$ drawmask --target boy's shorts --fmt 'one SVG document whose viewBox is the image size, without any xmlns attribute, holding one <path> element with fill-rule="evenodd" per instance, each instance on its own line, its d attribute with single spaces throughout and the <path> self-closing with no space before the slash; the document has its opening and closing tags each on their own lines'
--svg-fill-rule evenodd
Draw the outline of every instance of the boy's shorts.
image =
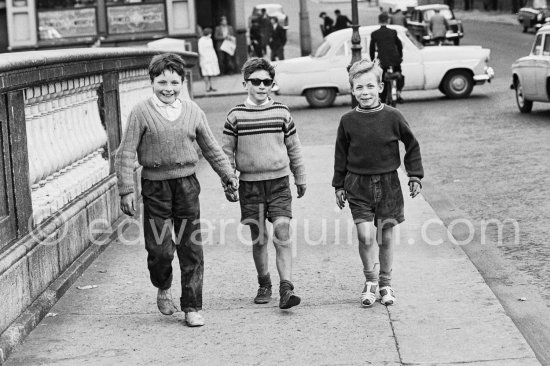
<svg viewBox="0 0 550 366">
<path fill-rule="evenodd" d="M 344 187 L 352 214 L 355 223 L 367 222 L 374 221 L 375 226 L 382 228 L 387 228 L 392 227 L 404 221 L 404 201 L 400 183 L 397 171 L 376 175 L 360 175 L 348 172 L 345 178 Z"/>
<path fill-rule="evenodd" d="M 291 206 L 292 198 L 291 191 L 289 185 L 289 176 L 279 178 L 259 181 L 240 181 L 239 186 L 239 198 L 241 210 L 241 223 L 244 225 L 250 225 L 256 223 L 263 223 L 266 218 L 271 222 L 276 217 L 285 217 L 292 218 Z"/>
</svg>

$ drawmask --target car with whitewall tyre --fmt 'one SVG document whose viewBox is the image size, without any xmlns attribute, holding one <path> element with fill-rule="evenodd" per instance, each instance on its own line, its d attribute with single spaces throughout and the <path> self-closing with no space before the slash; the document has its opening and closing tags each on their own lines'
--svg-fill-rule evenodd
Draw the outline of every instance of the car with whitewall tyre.
<svg viewBox="0 0 550 366">
<path fill-rule="evenodd" d="M 449 98 L 464 98 L 469 96 L 475 86 L 490 81 L 494 76 L 494 70 L 489 66 L 490 50 L 479 46 L 452 46 L 424 47 L 404 27 L 396 25 L 388 25 L 388 27 L 396 30 L 403 45 L 403 53 L 402 72 L 405 78 L 405 90 L 425 90 L 438 89 Z M 347 68 L 351 60 L 351 29 L 345 29 L 329 34 L 313 55 L 275 62 L 277 73 L 276 78 L 277 86 L 276 93 L 282 95 L 303 95 L 312 107 L 331 107 L 337 95 L 348 95 L 350 91 Z M 369 58 L 370 34 L 380 26 L 363 26 L 359 28 L 363 58 Z"/>
</svg>

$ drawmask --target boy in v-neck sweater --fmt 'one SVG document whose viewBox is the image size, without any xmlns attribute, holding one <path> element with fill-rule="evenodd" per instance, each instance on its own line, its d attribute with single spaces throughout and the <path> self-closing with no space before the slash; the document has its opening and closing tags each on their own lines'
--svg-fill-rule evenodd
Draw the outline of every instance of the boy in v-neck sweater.
<svg viewBox="0 0 550 366">
<path fill-rule="evenodd" d="M 177 99 L 184 85 L 184 62 L 177 54 L 164 54 L 153 57 L 149 70 L 154 96 L 135 105 L 129 116 L 127 126 L 115 158 L 115 165 L 122 212 L 133 217 L 136 206 L 133 180 L 134 164 L 136 155 L 142 168 L 143 225 L 148 267 L 152 284 L 158 288 L 157 305 L 161 313 L 171 316 L 176 309 L 172 301 L 170 291 L 172 279 L 172 261 L 177 250 L 181 273 L 181 292 L 180 304 L 188 326 L 204 326 L 204 319 L 199 312 L 202 308 L 203 254 L 200 231 L 200 208 L 199 199 L 200 185 L 195 175 L 196 165 L 200 159 L 192 142 L 197 142 L 205 158 L 231 191 L 238 190 L 238 181 L 226 156 L 214 138 L 203 111 L 192 101 Z M 172 241 L 172 224 L 176 235 L 176 242 Z"/>
</svg>

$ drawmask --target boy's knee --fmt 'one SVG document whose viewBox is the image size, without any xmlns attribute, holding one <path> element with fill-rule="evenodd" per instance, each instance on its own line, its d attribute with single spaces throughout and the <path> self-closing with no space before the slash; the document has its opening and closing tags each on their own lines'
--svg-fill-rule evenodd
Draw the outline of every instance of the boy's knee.
<svg viewBox="0 0 550 366">
<path fill-rule="evenodd" d="M 360 233 L 358 235 L 358 241 L 360 246 L 370 247 L 370 246 L 374 245 L 375 241 L 375 238 L 367 233 L 364 234 Z"/>
</svg>

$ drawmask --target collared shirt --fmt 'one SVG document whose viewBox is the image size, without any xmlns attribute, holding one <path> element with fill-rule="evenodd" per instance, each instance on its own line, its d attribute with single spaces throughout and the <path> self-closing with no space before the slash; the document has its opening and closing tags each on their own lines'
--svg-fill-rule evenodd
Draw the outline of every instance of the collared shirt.
<svg viewBox="0 0 550 366">
<path fill-rule="evenodd" d="M 182 102 L 177 98 L 172 104 L 168 104 L 164 103 L 155 95 L 153 95 L 152 99 L 155 107 L 161 114 L 164 117 L 170 121 L 174 121 L 181 114 L 182 108 Z"/>
<path fill-rule="evenodd" d="M 249 105 L 256 106 L 262 106 L 268 104 L 270 102 L 270 98 L 269 97 L 267 98 L 266 99 L 262 104 L 257 104 L 250 99 L 250 97 L 247 97 L 247 101 L 246 101 Z"/>
</svg>

